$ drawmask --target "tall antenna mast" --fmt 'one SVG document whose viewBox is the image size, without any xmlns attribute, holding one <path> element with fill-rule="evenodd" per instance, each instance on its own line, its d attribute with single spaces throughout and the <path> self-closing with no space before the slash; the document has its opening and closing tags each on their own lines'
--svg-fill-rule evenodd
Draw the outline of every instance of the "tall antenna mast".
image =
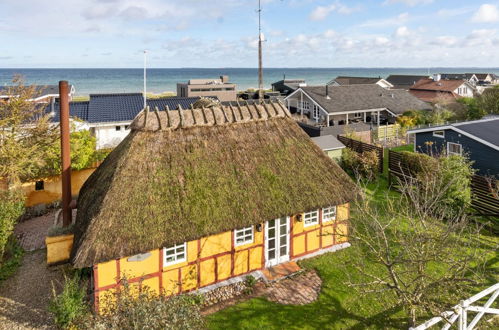
<svg viewBox="0 0 499 330">
<path fill-rule="evenodd" d="M 143 78 L 143 85 L 144 83 L 143 89 L 143 93 L 144 109 L 146 109 L 147 105 L 147 100 L 146 102 L 147 94 L 147 86 L 146 81 L 147 77 L 146 75 L 147 57 L 147 50 L 145 50 L 143 51 L 144 55 L 144 59 Z"/>
<path fill-rule="evenodd" d="M 258 3 L 258 27 L 259 31 L 258 42 L 258 78 L 259 89 L 258 94 L 259 102 L 261 103 L 263 99 L 263 78 L 262 57 L 262 43 L 261 22 L 261 0 L 259 0 Z"/>
</svg>

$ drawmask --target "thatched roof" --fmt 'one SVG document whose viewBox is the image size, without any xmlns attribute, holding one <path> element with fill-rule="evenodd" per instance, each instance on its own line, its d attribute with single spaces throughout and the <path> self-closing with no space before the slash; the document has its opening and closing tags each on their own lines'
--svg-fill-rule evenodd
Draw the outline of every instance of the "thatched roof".
<svg viewBox="0 0 499 330">
<path fill-rule="evenodd" d="M 89 178 L 82 188 L 79 196 L 72 261 L 76 267 L 86 267 L 101 262 L 132 255 L 281 217 L 326 206 L 345 203 L 354 199 L 356 189 L 351 179 L 315 145 L 294 121 L 281 103 L 261 105 L 226 106 L 189 110 L 148 112 L 141 112 L 131 125 L 132 131 Z"/>
</svg>

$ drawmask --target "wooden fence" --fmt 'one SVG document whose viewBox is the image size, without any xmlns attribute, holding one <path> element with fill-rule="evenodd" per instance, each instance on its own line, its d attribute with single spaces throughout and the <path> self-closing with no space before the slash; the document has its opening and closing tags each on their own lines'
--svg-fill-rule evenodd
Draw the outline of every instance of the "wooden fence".
<svg viewBox="0 0 499 330">
<path fill-rule="evenodd" d="M 339 141 L 343 143 L 347 147 L 358 153 L 363 153 L 369 151 L 375 151 L 378 156 L 378 162 L 379 172 L 383 174 L 383 148 L 346 137 L 339 135 L 337 137 Z"/>
<path fill-rule="evenodd" d="M 471 206 L 477 213 L 477 215 L 490 216 L 499 216 L 499 195 L 498 182 L 497 180 L 477 175 L 473 175 L 471 182 L 472 202 Z M 412 177 L 416 174 L 411 172 L 410 167 L 404 162 L 400 152 L 397 152 L 389 150 L 388 155 L 388 176 L 389 184 L 391 185 L 393 176 L 394 176 L 402 180 L 408 177 Z"/>
<path fill-rule="evenodd" d="M 442 330 L 447 330 L 451 328 L 453 324 L 457 322 L 457 330 L 473 330 L 477 324 L 485 314 L 499 315 L 499 309 L 491 307 L 499 295 L 499 283 L 496 284 L 467 299 L 462 301 L 457 305 L 452 308 L 452 310 L 444 312 L 439 316 L 433 318 L 416 327 L 412 327 L 408 330 L 425 330 L 430 328 L 435 329 L 434 325 L 443 324 Z M 483 306 L 477 306 L 480 299 L 490 296 Z M 474 316 L 474 318 L 468 324 L 468 316 Z M 476 313 L 468 315 L 469 312 Z"/>
</svg>

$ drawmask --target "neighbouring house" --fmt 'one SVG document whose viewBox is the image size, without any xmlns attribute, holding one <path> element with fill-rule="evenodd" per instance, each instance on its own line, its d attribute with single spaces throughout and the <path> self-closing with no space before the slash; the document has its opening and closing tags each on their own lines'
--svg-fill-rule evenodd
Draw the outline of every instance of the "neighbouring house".
<svg viewBox="0 0 499 330">
<path fill-rule="evenodd" d="M 461 97 L 473 97 L 474 95 L 475 87 L 465 80 L 447 80 L 441 79 L 438 75 L 433 79 L 422 79 L 410 88 L 409 92 L 416 97 L 423 101 L 433 103 L 443 100 L 454 101 Z"/>
<path fill-rule="evenodd" d="M 493 73 L 474 73 L 478 80 L 478 84 L 483 85 L 494 85 L 499 84 L 499 76 Z"/>
<path fill-rule="evenodd" d="M 30 101 L 41 103 L 50 103 L 48 102 L 55 103 L 59 98 L 59 85 L 32 85 L 27 87 L 33 88 L 33 92 L 37 96 Z M 0 86 L 0 99 L 6 100 L 14 96 L 11 89 L 17 87 L 13 86 Z M 69 85 L 69 93 L 68 95 L 70 101 L 75 93 L 75 89 L 74 85 Z"/>
<path fill-rule="evenodd" d="M 277 91 L 282 95 L 286 96 L 292 93 L 300 87 L 305 86 L 306 86 L 306 84 L 305 80 L 301 79 L 284 79 L 279 81 L 278 81 L 271 84 L 272 86 L 272 91 Z"/>
<path fill-rule="evenodd" d="M 228 76 L 220 76 L 220 79 L 191 79 L 186 83 L 177 83 L 177 97 L 215 97 L 222 101 L 237 101 L 237 95 L 236 84 L 229 82 Z"/>
<path fill-rule="evenodd" d="M 422 79 L 426 79 L 429 77 L 426 75 L 391 75 L 386 78 L 386 80 L 391 84 L 392 84 L 394 89 L 401 89 L 408 90 L 417 82 Z"/>
<path fill-rule="evenodd" d="M 478 77 L 475 74 L 471 73 L 441 73 L 439 74 L 434 74 L 434 78 L 436 76 L 440 76 L 440 79 L 447 80 L 464 80 L 468 82 L 473 86 L 477 85 L 479 81 Z"/>
<path fill-rule="evenodd" d="M 265 103 L 260 105 L 222 106 L 182 111 L 141 112 L 131 125 L 131 133 L 111 153 L 84 184 L 78 199 L 71 263 L 77 268 L 91 267 L 93 301 L 97 311 L 106 304 L 106 295 L 111 294 L 122 285 L 124 276 L 131 285 L 147 286 L 154 292 L 169 295 L 199 290 L 203 292 L 241 280 L 247 275 L 262 277 L 262 270 L 285 262 L 313 256 L 347 247 L 349 205 L 357 196 L 357 188 L 349 176 L 317 146 L 310 139 L 297 125 L 285 107 L 279 103 Z"/>
<path fill-rule="evenodd" d="M 355 77 L 343 76 L 339 76 L 334 79 L 328 82 L 327 85 L 332 86 L 339 86 L 354 85 L 375 84 L 386 89 L 389 89 L 395 87 L 391 83 L 384 79 L 380 77 L 376 78 L 370 77 Z"/>
<path fill-rule="evenodd" d="M 493 175 L 499 177 L 499 118 L 486 119 L 478 120 L 410 130 L 407 133 L 415 136 L 415 151 L 430 154 L 435 154 L 443 152 L 450 154 L 466 155 L 473 163 L 473 167 L 477 170 L 479 175 Z"/>
<path fill-rule="evenodd" d="M 112 148 L 119 144 L 130 132 L 130 125 L 139 112 L 143 110 L 144 105 L 143 94 L 139 93 L 123 93 L 119 94 L 90 94 L 90 101 L 80 102 L 70 102 L 70 116 L 75 119 L 79 119 L 83 129 L 89 129 L 96 138 L 97 142 L 97 149 Z M 157 108 L 162 111 L 167 107 L 171 110 L 176 110 L 179 106 L 185 109 L 189 108 L 195 102 L 201 98 L 198 97 L 170 97 L 164 98 L 147 99 L 147 105 L 152 109 Z M 46 111 L 53 113 L 53 121 L 59 122 L 59 103 L 48 105 Z"/>
<path fill-rule="evenodd" d="M 396 117 L 409 110 L 431 110 L 431 106 L 413 96 L 407 91 L 398 89 L 387 90 L 376 84 L 367 84 L 365 85 L 327 86 L 311 86 L 301 87 L 296 91 L 285 98 L 286 105 L 291 112 L 299 116 L 299 121 L 304 119 L 311 125 L 328 126 L 344 125 L 359 122 L 376 124 L 385 123 L 393 123 Z"/>
<path fill-rule="evenodd" d="M 324 136 L 313 137 L 311 138 L 313 142 L 323 150 L 327 155 L 329 157 L 337 162 L 341 160 L 342 155 L 342 151 L 346 146 L 338 140 L 335 136 L 331 135 L 322 135 Z"/>
</svg>

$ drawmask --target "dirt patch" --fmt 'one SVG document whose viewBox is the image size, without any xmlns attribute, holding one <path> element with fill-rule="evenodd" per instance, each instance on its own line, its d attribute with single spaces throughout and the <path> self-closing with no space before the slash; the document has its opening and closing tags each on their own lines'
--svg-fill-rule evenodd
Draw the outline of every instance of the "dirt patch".
<svg viewBox="0 0 499 330">
<path fill-rule="evenodd" d="M 49 301 L 52 296 L 52 283 L 54 283 L 56 290 L 59 291 L 63 282 L 63 274 L 60 268 L 48 268 L 46 264 L 46 249 L 31 252 L 27 252 L 24 256 L 22 264 L 13 276 L 0 284 L 0 329 L 54 329 L 52 318 L 47 309 Z"/>
</svg>

